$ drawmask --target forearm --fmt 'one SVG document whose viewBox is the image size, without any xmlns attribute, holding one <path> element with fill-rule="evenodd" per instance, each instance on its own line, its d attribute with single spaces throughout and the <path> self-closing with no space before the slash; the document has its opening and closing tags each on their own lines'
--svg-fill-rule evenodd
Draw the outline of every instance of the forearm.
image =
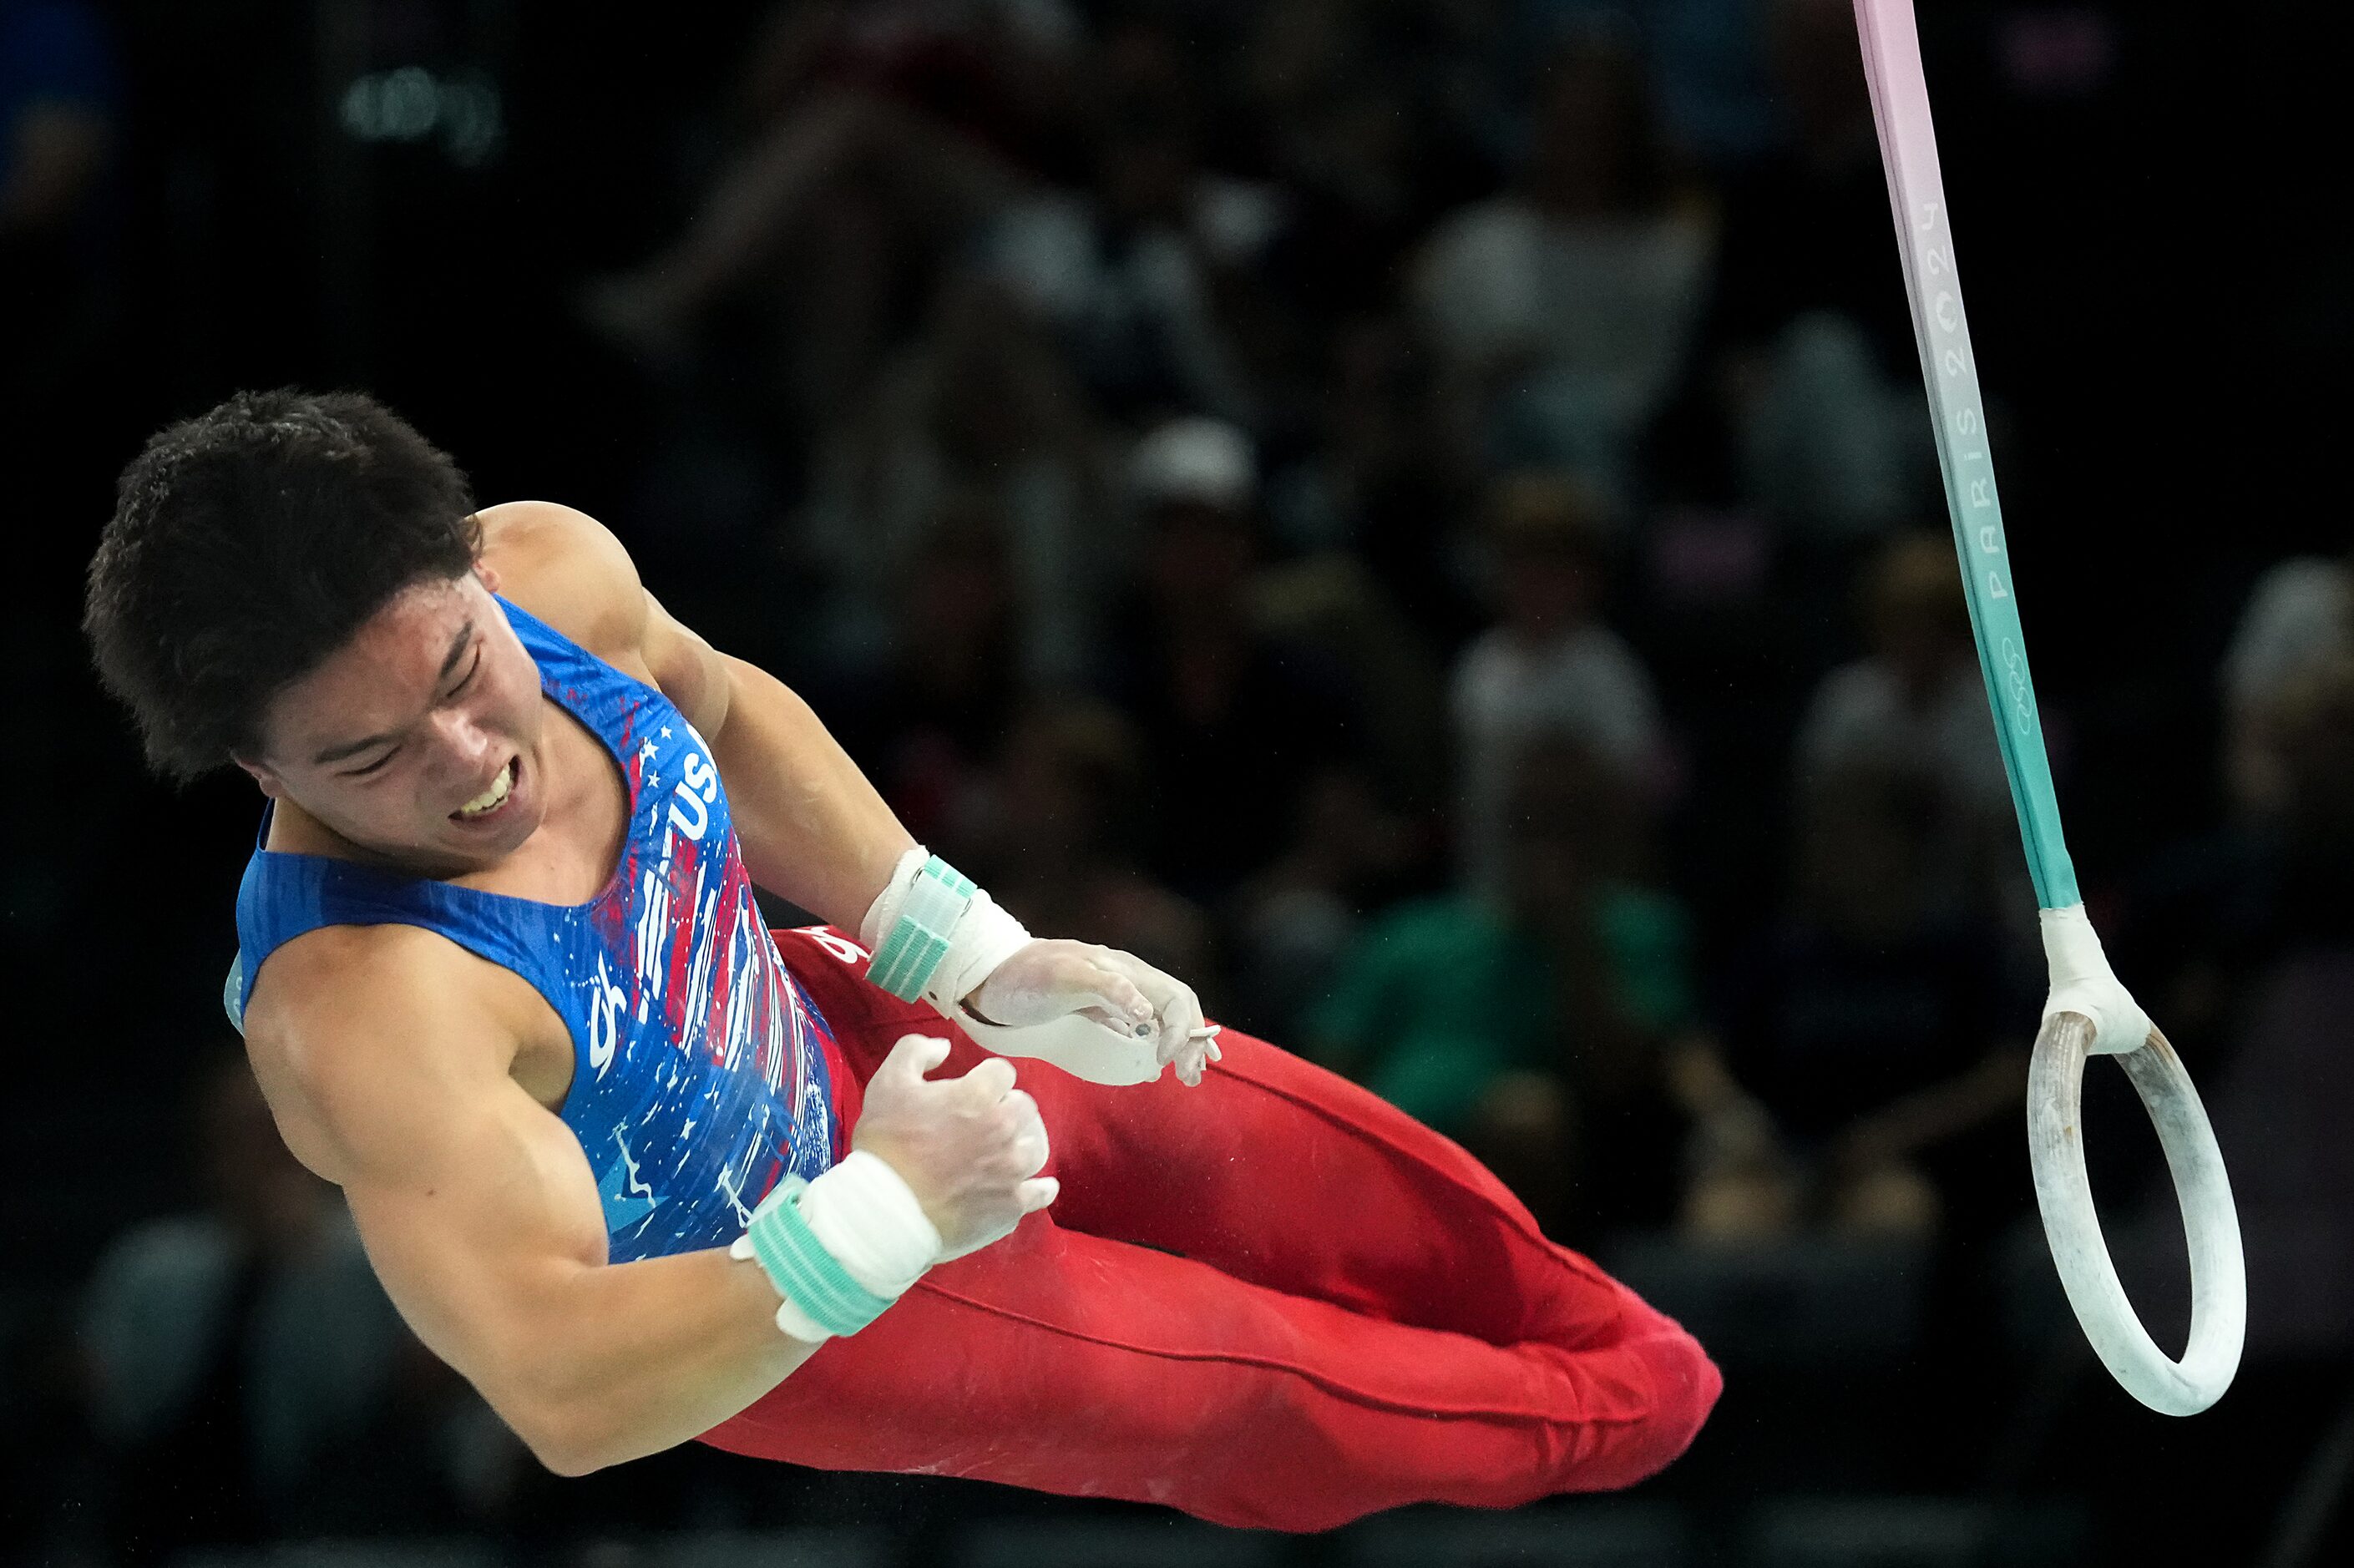
<svg viewBox="0 0 2354 1568">
<path fill-rule="evenodd" d="M 915 841 L 805 702 L 775 678 L 743 660 L 726 657 L 729 695 L 724 721 L 711 743 L 715 760 L 725 781 L 748 869 L 756 883 L 842 928 L 854 931 L 897 861 Z"/>
<path fill-rule="evenodd" d="M 781 1333 L 775 1320 L 779 1297 L 756 1264 L 733 1259 L 724 1248 L 626 1264 L 580 1268 L 552 1293 L 545 1319 L 529 1331 L 541 1357 L 527 1411 L 501 1410 L 546 1465 L 563 1474 L 578 1474 L 663 1451 L 695 1437 L 746 1408 L 798 1368 L 816 1348 Z"/>
</svg>

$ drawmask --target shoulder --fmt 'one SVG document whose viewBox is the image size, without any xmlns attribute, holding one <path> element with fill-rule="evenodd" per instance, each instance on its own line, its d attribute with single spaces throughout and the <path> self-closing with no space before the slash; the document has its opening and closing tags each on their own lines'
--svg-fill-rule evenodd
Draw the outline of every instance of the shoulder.
<svg viewBox="0 0 2354 1568">
<path fill-rule="evenodd" d="M 263 961 L 245 1019 L 247 1054 L 289 1150 L 315 1173 L 340 1183 L 366 1163 L 371 1150 L 418 1132 L 403 1125 L 439 1097 L 471 1083 L 492 1084 L 509 1074 L 526 1025 L 508 1017 L 498 989 L 483 982 L 485 964 L 442 937 L 417 927 L 323 927 L 287 942 Z"/>
<path fill-rule="evenodd" d="M 727 716 L 729 685 L 724 662 L 706 641 L 669 616 L 648 591 L 626 549 L 610 529 L 584 513 L 557 503 L 527 501 L 504 503 L 479 512 L 484 534 L 482 562 L 491 569 L 500 593 L 600 660 L 662 690 L 709 741 Z"/>
<path fill-rule="evenodd" d="M 610 662 L 638 662 L 645 639 L 649 611 L 644 587 L 629 552 L 609 528 L 585 513 L 552 502 L 517 501 L 483 508 L 478 514 L 483 532 L 482 561 L 494 574 L 499 593 L 589 652 Z"/>
</svg>

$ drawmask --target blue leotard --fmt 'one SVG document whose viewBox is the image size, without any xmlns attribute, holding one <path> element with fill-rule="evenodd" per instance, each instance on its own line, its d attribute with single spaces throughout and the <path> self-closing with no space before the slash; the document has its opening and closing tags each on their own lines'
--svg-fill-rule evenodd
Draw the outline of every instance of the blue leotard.
<svg viewBox="0 0 2354 1568">
<path fill-rule="evenodd" d="M 627 840 L 610 884 L 589 903 L 567 907 L 387 873 L 354 862 L 266 850 L 267 814 L 236 906 L 240 951 L 225 999 L 235 1022 L 277 947 L 320 926 L 402 924 L 431 930 L 529 980 L 567 1025 L 575 1046 L 574 1077 L 561 1111 L 597 1173 L 613 1262 L 722 1245 L 741 1231 L 752 1207 L 787 1171 L 813 1178 L 835 1160 L 839 1130 L 823 1040 L 829 1025 L 788 970 L 757 905 L 711 750 L 673 704 L 502 598 L 509 622 L 538 666 L 543 691 L 603 741 L 620 764 L 631 800 Z"/>
</svg>

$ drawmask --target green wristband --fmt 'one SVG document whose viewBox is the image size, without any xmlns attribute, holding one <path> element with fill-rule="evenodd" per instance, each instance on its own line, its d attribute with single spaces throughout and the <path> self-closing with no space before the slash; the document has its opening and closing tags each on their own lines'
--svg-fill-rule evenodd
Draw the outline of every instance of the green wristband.
<svg viewBox="0 0 2354 1568">
<path fill-rule="evenodd" d="M 859 1331 L 893 1304 L 893 1298 L 876 1296 L 854 1281 L 813 1233 L 799 1211 L 800 1198 L 810 1183 L 799 1175 L 789 1175 L 756 1210 L 747 1229 L 756 1259 L 777 1289 L 829 1334 L 843 1337 Z"/>
<path fill-rule="evenodd" d="M 916 1001 L 947 956 L 953 930 L 976 894 L 976 885 L 935 854 L 928 859 L 909 885 L 895 925 L 876 948 L 867 977 L 873 983 L 902 1001 Z"/>
</svg>

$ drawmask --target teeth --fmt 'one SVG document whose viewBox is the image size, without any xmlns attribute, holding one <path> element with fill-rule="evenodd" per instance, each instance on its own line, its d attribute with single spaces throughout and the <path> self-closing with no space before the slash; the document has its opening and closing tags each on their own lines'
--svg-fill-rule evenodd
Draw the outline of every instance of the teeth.
<svg viewBox="0 0 2354 1568">
<path fill-rule="evenodd" d="M 514 766 L 512 760 L 501 772 L 492 786 L 482 794 L 461 808 L 458 814 L 463 816 L 476 816 L 484 814 L 504 803 L 511 790 L 514 775 Z"/>
</svg>

